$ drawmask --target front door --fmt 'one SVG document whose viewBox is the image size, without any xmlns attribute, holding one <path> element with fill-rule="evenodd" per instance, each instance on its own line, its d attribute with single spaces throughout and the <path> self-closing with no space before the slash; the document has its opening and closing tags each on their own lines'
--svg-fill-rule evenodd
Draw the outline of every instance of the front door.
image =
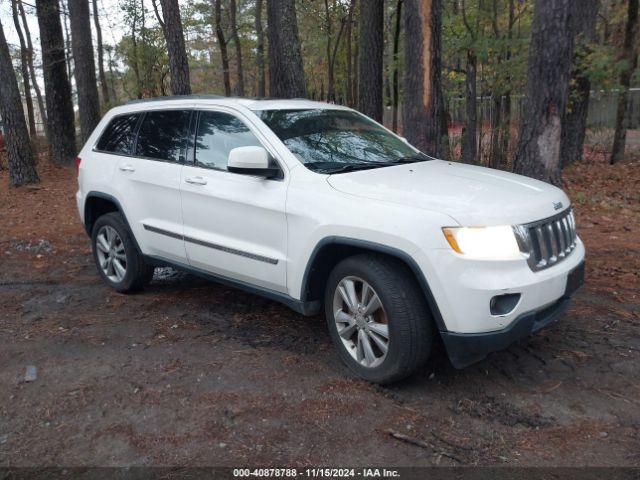
<svg viewBox="0 0 640 480">
<path fill-rule="evenodd" d="M 234 148 L 242 146 L 263 146 L 255 133 L 236 114 L 226 111 L 205 110 L 198 113 L 193 158 L 183 167 L 181 184 L 185 246 L 190 266 L 238 281 L 281 292 L 286 291 L 286 230 L 285 205 L 287 184 L 285 179 L 269 179 L 227 172 L 228 153 Z"/>
</svg>

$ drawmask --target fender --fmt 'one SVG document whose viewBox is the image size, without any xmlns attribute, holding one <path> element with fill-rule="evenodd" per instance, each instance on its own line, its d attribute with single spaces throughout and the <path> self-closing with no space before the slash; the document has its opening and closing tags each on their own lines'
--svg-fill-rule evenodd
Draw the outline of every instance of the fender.
<svg viewBox="0 0 640 480">
<path fill-rule="evenodd" d="M 333 236 L 329 236 L 324 238 L 317 243 L 307 263 L 302 281 L 301 302 L 308 302 L 310 276 L 312 267 L 319 252 L 328 245 L 341 245 L 363 249 L 381 253 L 392 256 L 405 263 L 411 270 L 415 276 L 426 299 L 430 310 L 437 327 L 440 332 L 447 332 L 447 329 L 428 282 L 415 260 L 407 253 L 394 247 L 364 240 L 345 237 Z"/>
<path fill-rule="evenodd" d="M 88 200 L 91 198 L 98 198 L 109 201 L 115 205 L 118 211 L 122 216 L 127 227 L 131 233 L 132 238 L 135 246 L 138 252 L 142 254 L 142 251 L 139 245 L 124 211 L 123 207 L 117 199 L 111 195 L 102 192 L 94 191 L 89 191 L 85 197 L 84 203 L 85 217 L 84 228 L 87 233 L 91 238 L 92 232 L 88 230 L 87 220 L 87 210 Z"/>
</svg>

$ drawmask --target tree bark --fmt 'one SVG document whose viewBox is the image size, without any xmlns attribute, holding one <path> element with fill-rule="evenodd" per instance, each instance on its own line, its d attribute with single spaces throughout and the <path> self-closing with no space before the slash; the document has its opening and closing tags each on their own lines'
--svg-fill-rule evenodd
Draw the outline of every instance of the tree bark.
<svg viewBox="0 0 640 480">
<path fill-rule="evenodd" d="M 23 80 L 23 85 L 27 110 L 28 123 L 30 135 L 34 136 L 36 132 L 34 113 L 33 100 L 31 95 L 30 78 L 28 63 L 28 53 L 23 33 L 20 24 L 16 0 L 11 0 L 12 14 L 14 24 L 19 39 L 21 60 L 21 73 Z"/>
<path fill-rule="evenodd" d="M 183 30 L 178 2 L 178 0 L 161 0 L 165 28 L 164 28 L 169 58 L 169 65 L 171 76 L 171 90 L 173 95 L 187 95 L 191 94 L 190 75 L 188 60 L 185 47 Z"/>
<path fill-rule="evenodd" d="M 403 132 L 408 141 L 427 154 L 439 157 L 447 156 L 447 126 L 441 80 L 441 51 L 442 7 L 441 0 L 405 0 L 404 22 L 405 26 L 405 81 L 403 109 Z"/>
<path fill-rule="evenodd" d="M 102 34 L 99 17 L 99 13 L 97 0 L 92 0 L 94 24 L 96 30 L 97 42 L 98 69 L 103 105 L 109 105 L 109 90 L 106 78 L 104 66 L 104 49 L 103 45 Z"/>
<path fill-rule="evenodd" d="M 270 96 L 278 98 L 295 98 L 306 97 L 306 86 L 296 17 L 295 0 L 267 0 L 269 62 Z"/>
<path fill-rule="evenodd" d="M 222 22 L 221 0 L 213 0 L 214 4 L 215 29 L 221 56 L 224 88 L 226 96 L 231 96 L 231 92 L 230 73 L 227 46 L 227 42 L 225 38 Z"/>
<path fill-rule="evenodd" d="M 34 51 L 29 28 L 27 23 L 26 16 L 21 0 L 17 0 L 17 3 L 26 39 L 27 45 L 28 63 L 31 80 L 31 84 L 36 92 L 36 96 L 41 119 L 44 125 L 45 134 L 46 132 L 46 112 L 44 104 L 44 100 L 38 83 L 33 61 L 33 53 Z"/>
<path fill-rule="evenodd" d="M 74 112 L 71 97 L 71 89 L 66 69 L 64 36 L 63 37 L 58 0 L 37 0 L 36 4 L 42 51 L 43 67 L 47 116 L 47 126 L 51 160 L 60 165 L 71 163 L 76 153 L 74 118 Z"/>
<path fill-rule="evenodd" d="M 350 2 L 347 19 L 346 33 L 347 37 L 346 54 L 346 65 L 347 69 L 346 78 L 346 102 L 349 107 L 353 107 L 355 104 L 354 100 L 355 96 L 354 93 L 353 54 L 352 50 L 353 34 L 353 16 L 356 4 L 356 0 L 351 0 Z"/>
<path fill-rule="evenodd" d="M 618 98 L 618 102 L 614 138 L 610 163 L 614 164 L 622 160 L 625 153 L 625 149 L 627 130 L 627 114 L 629 94 L 629 89 L 632 75 L 638 65 L 638 46 L 635 41 L 637 36 L 638 22 L 638 0 L 628 0 L 627 17 L 625 29 L 624 45 L 622 54 L 622 58 L 626 64 L 620 75 L 620 90 Z"/>
<path fill-rule="evenodd" d="M 576 46 L 574 54 L 568 101 L 568 105 L 562 120 L 561 148 L 560 152 L 561 162 L 563 167 L 582 158 L 583 148 L 586 132 L 591 85 L 588 75 L 584 70 L 585 57 L 590 53 L 590 46 L 597 41 L 596 24 L 599 0 L 583 0 L 574 6 L 574 14 L 572 28 L 575 39 Z"/>
<path fill-rule="evenodd" d="M 384 0 L 367 0 L 360 3 L 359 31 L 358 100 L 358 110 L 377 121 L 382 123 L 383 115 L 383 64 L 384 42 Z"/>
<path fill-rule="evenodd" d="M 509 151 L 511 132 L 511 89 L 509 86 L 504 94 L 504 101 L 502 106 L 501 131 L 500 133 L 502 146 L 501 149 L 501 158 L 496 160 L 496 164 L 508 165 L 509 161 Z M 507 62 L 511 60 L 512 54 L 510 45 L 513 38 L 513 29 L 515 22 L 515 0 L 509 0 L 508 11 L 508 18 L 507 35 L 508 43 L 506 48 L 505 57 Z M 507 84 L 511 86 L 511 75 L 507 75 Z"/>
<path fill-rule="evenodd" d="M 76 87 L 77 87 L 79 115 L 81 134 L 81 142 L 85 143 L 100 120 L 100 106 L 95 69 L 94 54 L 93 50 L 89 4 L 87 0 L 68 0 L 72 39 L 72 46 L 74 58 Z"/>
<path fill-rule="evenodd" d="M 399 97 L 399 83 L 398 79 L 399 63 L 399 54 L 400 34 L 402 22 L 402 8 L 403 0 L 397 0 L 396 7 L 396 13 L 394 34 L 393 41 L 393 59 L 392 88 L 392 107 L 393 111 L 392 116 L 392 130 L 397 133 L 398 130 L 398 119 Z"/>
<path fill-rule="evenodd" d="M 530 47 L 524 105 L 524 113 L 520 122 L 518 142 L 515 158 L 515 172 L 556 184 L 560 184 L 560 145 L 562 125 L 561 120 L 567 101 L 571 62 L 573 55 L 573 36 L 571 30 L 572 0 L 535 0 Z"/>
<path fill-rule="evenodd" d="M 330 12 L 327 0 L 325 0 L 325 10 L 327 25 L 327 51 L 328 75 L 327 100 L 330 102 L 336 102 L 335 87 L 335 79 L 334 75 L 335 69 L 335 62 L 345 25 L 346 17 L 341 20 L 340 28 L 334 44 L 332 47 L 331 30 L 331 21 Z"/>
<path fill-rule="evenodd" d="M 133 15 L 131 25 L 131 36 L 133 59 L 132 65 L 136 84 L 136 95 L 138 99 L 143 98 L 143 88 L 138 61 L 138 45 L 137 34 L 138 12 L 136 5 L 134 1 L 133 10 Z M 143 27 L 144 25 L 144 11 L 143 13 Z"/>
<path fill-rule="evenodd" d="M 477 58 L 473 49 L 467 49 L 467 55 L 465 81 L 465 94 L 466 122 L 465 127 L 462 133 L 462 143 L 461 147 L 462 161 L 469 164 L 475 164 L 477 159 L 477 83 L 476 79 L 477 75 Z"/>
<path fill-rule="evenodd" d="M 496 87 L 492 93 L 491 104 L 491 120 L 490 147 L 487 165 L 492 168 L 498 168 L 502 162 L 502 152 L 500 151 L 501 141 L 500 136 L 502 132 L 501 125 L 502 103 L 502 98 L 503 92 Z M 498 0 L 492 0 L 492 28 L 495 41 L 500 42 L 502 38 L 499 28 L 498 5 Z M 496 62 L 496 69 L 501 69 L 504 54 L 500 52 L 497 57 Z"/>
<path fill-rule="evenodd" d="M 266 96 L 265 66 L 264 49 L 264 33 L 262 21 L 263 0 L 256 0 L 255 11 L 255 25 L 257 41 L 256 48 L 257 83 L 257 97 L 262 98 Z"/>
<path fill-rule="evenodd" d="M 5 140 L 8 162 L 10 184 L 16 186 L 38 182 L 38 176 L 35 168 L 32 148 L 25 120 L 20 93 L 3 28 L 0 22 L 0 86 L 0 113 L 2 117 L 5 133 Z"/>
<path fill-rule="evenodd" d="M 71 53 L 72 48 L 71 43 L 71 37 L 69 28 L 68 23 L 68 7 L 65 0 L 60 0 L 62 24 L 63 26 L 65 55 L 67 71 L 67 75 L 71 84 L 73 89 L 72 79 L 73 77 L 73 70 L 74 60 Z"/>
<path fill-rule="evenodd" d="M 242 51 L 237 22 L 237 7 L 236 0 L 230 0 L 230 12 L 231 34 L 234 43 L 236 54 L 236 64 L 237 74 L 236 93 L 238 96 L 243 97 L 245 93 L 244 78 L 242 55 Z"/>
<path fill-rule="evenodd" d="M 327 96 L 327 101 L 333 101 L 334 93 L 334 76 L 333 67 L 331 59 L 332 47 L 331 49 L 332 39 L 332 24 L 329 5 L 329 0 L 324 0 L 325 16 L 326 44 L 327 70 L 327 83 L 328 87 Z"/>
</svg>

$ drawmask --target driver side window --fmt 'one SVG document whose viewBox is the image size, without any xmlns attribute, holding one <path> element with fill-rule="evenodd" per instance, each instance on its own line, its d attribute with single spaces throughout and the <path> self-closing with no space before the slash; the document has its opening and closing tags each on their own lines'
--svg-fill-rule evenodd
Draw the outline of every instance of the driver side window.
<svg viewBox="0 0 640 480">
<path fill-rule="evenodd" d="M 233 115 L 224 112 L 208 111 L 200 111 L 196 134 L 195 153 L 195 164 L 202 167 L 226 170 L 229 153 L 234 148 L 246 146 L 263 146 L 243 122 Z"/>
</svg>

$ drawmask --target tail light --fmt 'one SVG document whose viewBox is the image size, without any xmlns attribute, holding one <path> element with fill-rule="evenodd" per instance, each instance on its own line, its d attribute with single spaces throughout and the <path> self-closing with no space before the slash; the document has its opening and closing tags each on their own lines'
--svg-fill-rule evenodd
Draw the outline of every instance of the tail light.
<svg viewBox="0 0 640 480">
<path fill-rule="evenodd" d="M 79 173 L 79 168 L 81 163 L 81 159 L 80 157 L 76 157 L 75 160 L 75 162 L 77 173 Z"/>
</svg>

